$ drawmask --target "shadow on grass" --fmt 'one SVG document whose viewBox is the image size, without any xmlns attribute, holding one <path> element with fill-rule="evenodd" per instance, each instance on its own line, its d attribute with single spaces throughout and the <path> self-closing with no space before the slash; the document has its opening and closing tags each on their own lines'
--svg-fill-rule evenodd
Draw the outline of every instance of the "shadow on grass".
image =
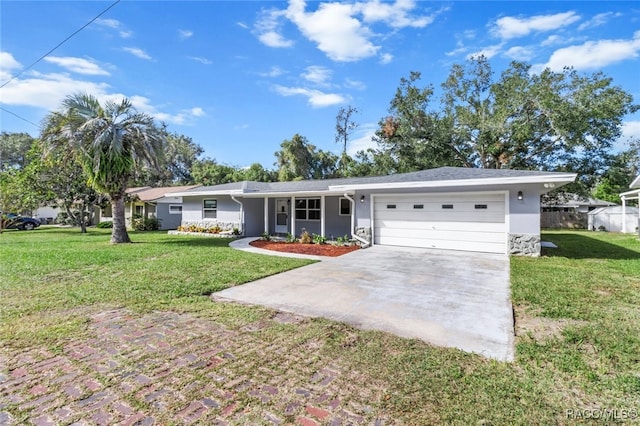
<svg viewBox="0 0 640 426">
<path fill-rule="evenodd" d="M 640 252 L 632 250 L 611 242 L 604 241 L 599 237 L 576 233 L 544 233 L 542 239 L 545 241 L 551 241 L 559 247 L 557 248 L 547 248 L 543 249 L 543 256 L 550 257 L 563 257 L 573 259 L 618 259 L 622 260 L 635 259 L 640 259 Z"/>
<path fill-rule="evenodd" d="M 234 240 L 230 238 L 200 237 L 181 237 L 179 238 L 175 238 L 154 242 L 155 243 L 163 245 L 171 245 L 187 247 L 228 247 L 230 242 Z M 145 243 L 144 240 L 140 242 Z"/>
</svg>

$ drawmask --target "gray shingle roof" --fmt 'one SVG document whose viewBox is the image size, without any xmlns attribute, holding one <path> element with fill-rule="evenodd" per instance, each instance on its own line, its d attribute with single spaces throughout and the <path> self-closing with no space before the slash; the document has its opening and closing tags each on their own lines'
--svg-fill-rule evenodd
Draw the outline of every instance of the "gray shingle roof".
<svg viewBox="0 0 640 426">
<path fill-rule="evenodd" d="M 266 183 L 249 181 L 230 183 L 212 186 L 203 186 L 187 191 L 195 193 L 207 191 L 227 191 L 240 190 L 244 192 L 300 192 L 329 190 L 329 186 L 375 184 L 388 183 L 425 182 L 477 179 L 513 178 L 539 176 L 558 175 L 558 172 L 499 169 L 488 169 L 453 167 L 443 167 L 413 172 L 381 176 L 299 181 Z"/>
</svg>

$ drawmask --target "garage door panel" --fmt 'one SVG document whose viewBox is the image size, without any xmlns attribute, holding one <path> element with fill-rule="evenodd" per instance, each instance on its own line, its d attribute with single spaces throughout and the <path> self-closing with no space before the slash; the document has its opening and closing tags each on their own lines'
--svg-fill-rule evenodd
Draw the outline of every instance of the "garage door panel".
<svg viewBox="0 0 640 426">
<path fill-rule="evenodd" d="M 435 229 L 451 231 L 476 231 L 480 230 L 484 232 L 489 232 L 504 233 L 506 228 L 505 223 L 495 222 L 478 223 L 464 222 L 454 222 L 456 221 L 443 222 L 423 221 L 425 222 L 415 221 L 404 221 L 382 220 L 376 220 L 376 229 L 382 228 L 397 229 L 412 229 L 416 230 L 425 229 Z"/>
<path fill-rule="evenodd" d="M 439 213 L 432 213 L 424 212 L 418 213 L 402 211 L 393 212 L 384 210 L 376 212 L 376 220 L 385 221 L 439 221 L 462 222 L 478 221 L 479 222 L 504 222 L 504 212 L 494 211 L 483 211 L 482 213 L 474 212 L 453 212 L 445 214 Z"/>
<path fill-rule="evenodd" d="M 419 229 L 405 229 L 375 228 L 376 233 L 379 237 L 380 241 L 385 241 L 389 238 L 421 239 L 428 240 L 448 240 L 463 242 L 470 242 L 477 241 L 497 243 L 504 243 L 504 233 L 473 231 L 447 230 Z"/>
<path fill-rule="evenodd" d="M 504 243 L 469 242 L 463 242 L 447 240 L 433 240 L 426 244 L 419 247 L 447 250 L 460 250 L 478 252 L 494 253 L 505 254 Z M 415 247 L 415 245 L 411 243 L 412 239 L 400 238 L 390 238 L 383 244 L 385 245 L 409 247 Z"/>
<path fill-rule="evenodd" d="M 502 253 L 506 252 L 505 198 L 504 193 L 465 194 L 417 194 L 394 196 L 376 196 L 374 203 L 374 243 L 379 244 L 461 250 Z"/>
</svg>

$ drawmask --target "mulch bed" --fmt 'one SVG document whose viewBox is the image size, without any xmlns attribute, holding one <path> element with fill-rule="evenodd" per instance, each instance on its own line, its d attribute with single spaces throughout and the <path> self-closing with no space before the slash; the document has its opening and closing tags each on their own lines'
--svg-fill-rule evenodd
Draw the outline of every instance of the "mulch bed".
<svg viewBox="0 0 640 426">
<path fill-rule="evenodd" d="M 344 246 L 339 246 L 331 244 L 313 244 L 291 243 L 280 241 L 272 241 L 256 240 L 250 243 L 251 246 L 263 249 L 284 252 L 333 257 L 336 257 L 359 249 L 360 247 L 356 245 Z"/>
</svg>

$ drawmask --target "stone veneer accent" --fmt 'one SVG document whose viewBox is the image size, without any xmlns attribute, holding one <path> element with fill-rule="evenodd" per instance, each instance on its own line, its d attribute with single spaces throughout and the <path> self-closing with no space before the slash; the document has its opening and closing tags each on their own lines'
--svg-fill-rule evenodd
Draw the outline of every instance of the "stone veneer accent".
<svg viewBox="0 0 640 426">
<path fill-rule="evenodd" d="M 367 227 L 368 228 L 362 227 L 357 227 L 355 230 L 355 235 L 364 240 L 368 242 L 369 245 L 371 245 L 372 238 L 371 237 L 371 229 Z"/>
<path fill-rule="evenodd" d="M 509 255 L 531 256 L 535 257 L 540 256 L 541 250 L 541 242 L 540 235 L 536 234 L 509 234 Z"/>
</svg>

